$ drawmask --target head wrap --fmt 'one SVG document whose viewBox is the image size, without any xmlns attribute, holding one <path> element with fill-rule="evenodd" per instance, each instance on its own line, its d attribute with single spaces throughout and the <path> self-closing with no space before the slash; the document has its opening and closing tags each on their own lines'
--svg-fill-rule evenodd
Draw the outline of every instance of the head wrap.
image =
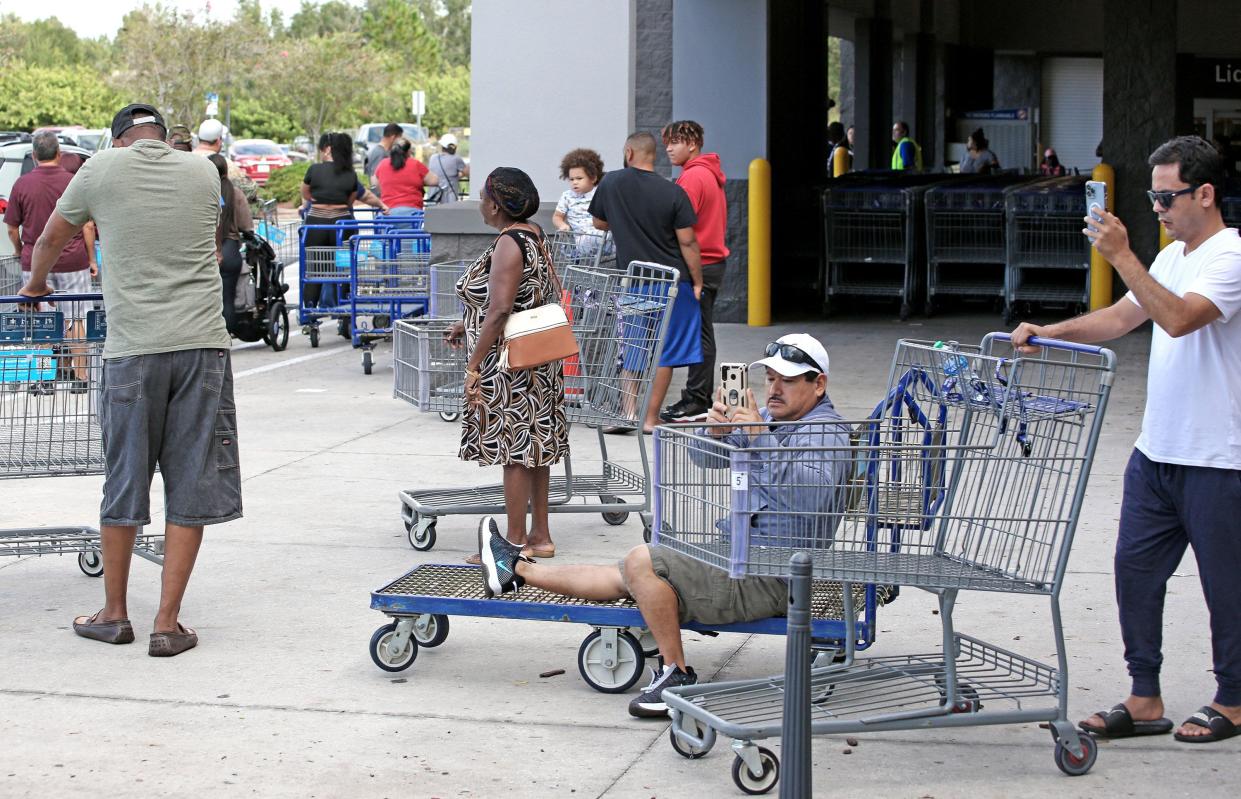
<svg viewBox="0 0 1241 799">
<path fill-rule="evenodd" d="M 525 221 L 539 210 L 540 200 L 537 190 L 529 176 L 521 170 L 513 167 L 500 167 L 493 170 L 485 180 L 484 190 L 489 197 L 494 200 L 504 214 L 519 222 Z"/>
</svg>

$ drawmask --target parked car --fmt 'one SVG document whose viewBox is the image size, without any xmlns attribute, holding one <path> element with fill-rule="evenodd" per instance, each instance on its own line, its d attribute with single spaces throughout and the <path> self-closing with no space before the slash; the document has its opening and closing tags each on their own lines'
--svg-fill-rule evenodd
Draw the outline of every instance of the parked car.
<svg viewBox="0 0 1241 799">
<path fill-rule="evenodd" d="M 76 145 L 85 150 L 93 152 L 97 152 L 104 140 L 106 134 L 110 135 L 110 130 L 103 128 L 97 129 L 84 129 L 74 132 L 72 135 L 75 140 Z"/>
<path fill-rule="evenodd" d="M 277 143 L 268 139 L 237 139 L 229 149 L 229 157 L 237 163 L 248 176 L 258 184 L 265 184 L 271 173 L 292 163 L 290 158 Z"/>
<path fill-rule="evenodd" d="M 366 155 L 372 146 L 379 143 L 382 137 L 383 130 L 387 123 L 368 123 L 360 126 L 354 139 L 355 153 L 355 161 L 359 160 L 356 156 L 360 156 L 360 162 L 364 162 Z M 415 157 L 425 162 L 427 156 L 430 152 L 428 135 L 425 129 L 411 123 L 399 123 L 405 132 L 405 137 L 409 139 L 414 146 Z"/>
<path fill-rule="evenodd" d="M 34 169 L 35 163 L 31 153 L 34 146 L 28 140 L 0 144 L 0 216 L 7 208 L 9 195 L 18 177 Z M 62 153 L 69 154 L 85 160 L 91 156 L 91 151 L 72 145 L 62 145 L 61 149 Z M 6 234 L 0 237 L 0 257 L 14 254 L 11 242 Z"/>
</svg>

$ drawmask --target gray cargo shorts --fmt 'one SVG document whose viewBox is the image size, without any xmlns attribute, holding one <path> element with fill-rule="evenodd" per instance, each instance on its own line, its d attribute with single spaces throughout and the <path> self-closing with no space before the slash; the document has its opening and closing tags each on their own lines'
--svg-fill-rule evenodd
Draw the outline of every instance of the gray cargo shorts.
<svg viewBox="0 0 1241 799">
<path fill-rule="evenodd" d="M 101 510 L 102 525 L 137 526 L 150 524 L 150 486 L 157 465 L 165 485 L 165 517 L 168 522 L 191 527 L 225 522 L 242 516 L 236 417 L 229 350 L 212 348 L 139 355 L 104 360 L 99 411 L 105 461 L 105 477 Z"/>
<path fill-rule="evenodd" d="M 727 572 L 665 547 L 647 544 L 655 573 L 673 588 L 678 597 L 679 618 L 681 623 L 695 622 L 706 625 L 739 623 L 787 615 L 788 583 L 781 577 L 747 577 L 743 579 L 731 579 Z M 624 576 L 623 559 L 620 565 Z"/>
</svg>

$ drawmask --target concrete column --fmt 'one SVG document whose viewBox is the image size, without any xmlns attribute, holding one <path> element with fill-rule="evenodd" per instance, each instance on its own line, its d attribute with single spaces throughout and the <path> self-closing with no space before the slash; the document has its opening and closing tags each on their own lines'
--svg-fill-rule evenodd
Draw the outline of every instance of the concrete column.
<svg viewBox="0 0 1241 799">
<path fill-rule="evenodd" d="M 855 24 L 854 95 L 856 126 L 854 165 L 856 169 L 883 167 L 890 163 L 893 58 L 892 24 L 889 19 L 857 19 Z"/>
<path fill-rule="evenodd" d="M 1132 248 L 1142 261 L 1149 265 L 1158 251 L 1157 222 L 1144 193 L 1149 187 L 1150 169 L 1145 162 L 1150 152 L 1175 134 L 1176 82 L 1177 0 L 1104 0 L 1104 23 L 1103 160 L 1115 168 L 1117 186 L 1115 210 L 1127 227 Z"/>
<path fill-rule="evenodd" d="M 635 0 L 635 43 L 637 56 L 635 65 L 634 130 L 651 132 L 658 140 L 662 127 L 673 120 L 673 0 Z M 667 177 L 671 175 L 671 166 L 661 145 L 657 149 L 656 172 Z M 622 140 L 613 147 L 615 155 L 604 155 L 608 169 L 621 168 L 620 155 L 623 145 Z"/>
</svg>

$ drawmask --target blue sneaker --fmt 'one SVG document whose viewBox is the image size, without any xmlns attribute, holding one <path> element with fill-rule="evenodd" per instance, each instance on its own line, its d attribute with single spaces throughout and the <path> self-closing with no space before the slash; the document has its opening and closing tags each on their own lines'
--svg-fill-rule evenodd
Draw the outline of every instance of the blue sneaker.
<svg viewBox="0 0 1241 799">
<path fill-rule="evenodd" d="M 484 593 L 489 598 L 516 590 L 524 585 L 524 581 L 515 571 L 516 561 L 521 560 L 534 562 L 521 555 L 522 547 L 509 543 L 500 533 L 494 517 L 488 516 L 481 520 L 478 532 L 478 538 Z"/>
</svg>

